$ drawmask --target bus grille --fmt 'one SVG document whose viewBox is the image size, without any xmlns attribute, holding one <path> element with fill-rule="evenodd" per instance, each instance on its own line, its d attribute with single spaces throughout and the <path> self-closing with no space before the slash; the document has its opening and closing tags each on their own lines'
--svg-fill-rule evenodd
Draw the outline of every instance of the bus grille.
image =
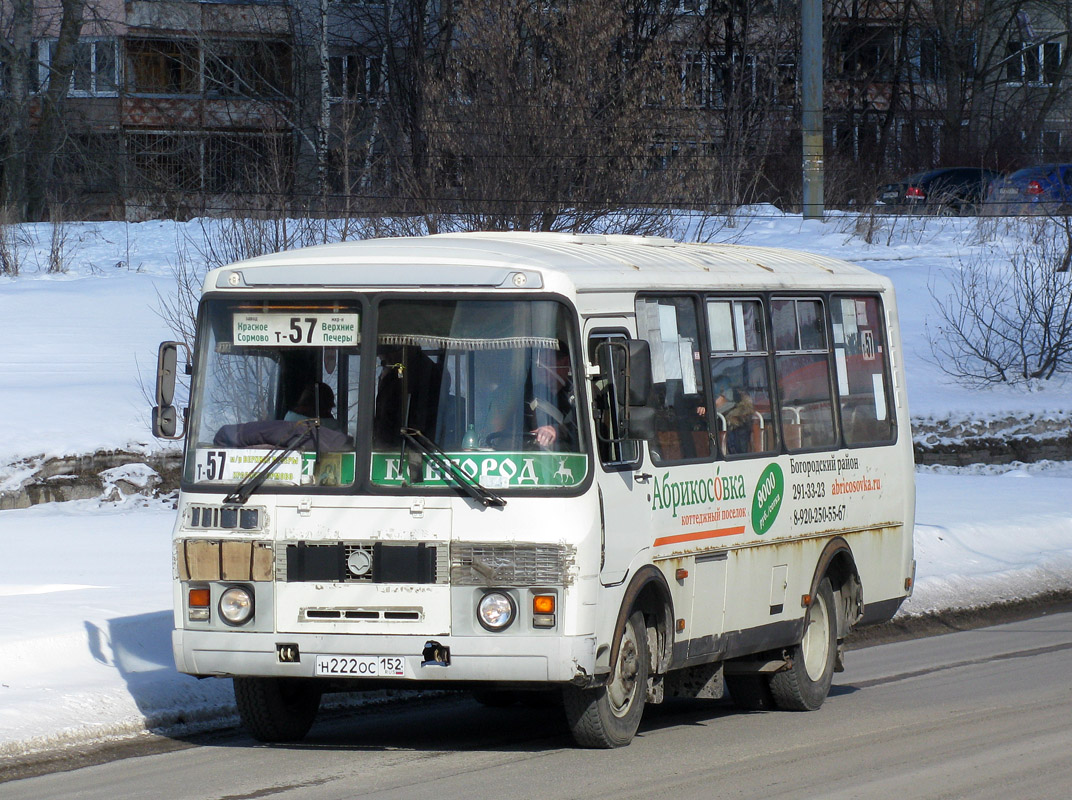
<svg viewBox="0 0 1072 800">
<path fill-rule="evenodd" d="M 374 542 L 300 542 L 286 544 L 282 558 L 277 558 L 277 580 L 290 582 L 445 584 L 448 578 L 447 547 L 442 544 Z"/>
<path fill-rule="evenodd" d="M 574 550 L 561 545 L 544 545 L 457 543 L 452 546 L 450 575 L 452 584 L 486 586 L 498 585 L 523 586 L 563 585 L 570 582 L 569 570 L 573 563 Z"/>
</svg>

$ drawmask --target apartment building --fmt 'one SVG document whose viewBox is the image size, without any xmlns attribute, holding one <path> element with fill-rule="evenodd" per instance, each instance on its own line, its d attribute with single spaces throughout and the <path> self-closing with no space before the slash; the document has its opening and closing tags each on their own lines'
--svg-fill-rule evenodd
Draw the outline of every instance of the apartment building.
<svg viewBox="0 0 1072 800">
<path fill-rule="evenodd" d="M 175 216 L 298 207 L 331 210 L 352 197 L 395 198 L 394 208 L 420 208 L 419 176 L 405 186 L 403 161 L 437 160 L 428 180 L 458 201 L 465 199 L 464 167 L 480 160 L 456 140 L 440 148 L 419 128 L 431 118 L 420 101 L 432 50 L 465 48 L 471 40 L 442 22 L 439 3 L 365 0 L 85 0 L 78 38 L 64 51 L 62 0 L 0 0 L 0 102 L 6 104 L 0 126 L 0 179 L 11 185 L 19 168 L 46 182 L 48 197 L 80 215 Z M 1066 0 L 925 0 L 827 0 L 825 53 L 828 168 L 879 174 L 959 161 L 1011 168 L 1037 159 L 1072 157 L 1072 102 L 1065 91 L 1070 8 Z M 642 103 L 663 109 L 661 123 L 648 113 L 645 172 L 657 172 L 687 159 L 692 177 L 676 190 L 683 202 L 791 197 L 799 150 L 797 0 L 744 0 L 715 7 L 704 0 L 666 0 L 653 6 L 646 25 L 663 24 L 671 45 L 657 68 L 672 77 Z M 47 119 L 48 88 L 69 71 L 49 160 L 35 160 L 32 139 Z M 447 127 L 462 131 L 470 88 L 450 99 Z M 30 34 L 18 26 L 32 6 Z M 50 166 L 47 176 L 32 173 L 43 162 Z"/>
</svg>

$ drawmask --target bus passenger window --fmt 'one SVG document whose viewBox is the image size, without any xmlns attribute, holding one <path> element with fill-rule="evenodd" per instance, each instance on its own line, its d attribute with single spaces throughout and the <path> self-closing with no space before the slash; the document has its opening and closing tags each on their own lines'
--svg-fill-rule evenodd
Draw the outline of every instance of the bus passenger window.
<svg viewBox="0 0 1072 800">
<path fill-rule="evenodd" d="M 775 352 L 775 365 L 783 435 L 789 451 L 834 446 L 836 441 L 831 393 L 827 338 L 822 303 L 819 299 L 783 299 L 772 300 L 772 317 Z"/>
<path fill-rule="evenodd" d="M 655 390 L 654 406 L 656 410 L 656 438 L 649 443 L 653 460 L 658 463 L 692 460 L 711 457 L 711 449 L 705 389 L 700 365 L 699 330 L 695 302 L 691 297 L 650 297 L 637 300 L 637 324 L 639 337 L 649 341 Z"/>
<path fill-rule="evenodd" d="M 768 351 L 761 302 L 753 299 L 708 301 L 707 311 L 711 342 L 711 372 L 717 440 L 724 456 L 772 451 L 777 448 L 776 427 L 773 423 L 767 355 Z"/>
<path fill-rule="evenodd" d="M 890 393 L 888 384 L 887 351 L 883 338 L 884 318 L 878 297 L 861 296 L 857 297 L 835 297 L 832 301 L 833 346 L 842 421 L 846 443 L 850 445 L 892 441 L 894 434 L 894 420 L 890 408 Z"/>
</svg>

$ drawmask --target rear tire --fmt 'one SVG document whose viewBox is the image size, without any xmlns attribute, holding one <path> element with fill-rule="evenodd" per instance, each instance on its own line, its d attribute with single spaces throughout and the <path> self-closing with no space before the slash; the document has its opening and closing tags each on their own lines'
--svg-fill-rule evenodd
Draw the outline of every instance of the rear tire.
<svg viewBox="0 0 1072 800">
<path fill-rule="evenodd" d="M 258 741 L 271 743 L 299 741 L 305 736 L 313 724 L 319 708 L 322 692 L 314 680 L 290 678 L 237 677 L 233 679 L 236 703 L 243 726 Z"/>
<path fill-rule="evenodd" d="M 646 699 L 650 657 L 643 614 L 637 610 L 629 618 L 622 634 L 614 671 L 605 686 L 587 690 L 569 686 L 563 689 L 563 706 L 574 741 L 581 747 L 608 749 L 628 745 L 639 727 Z"/>
<path fill-rule="evenodd" d="M 801 642 L 790 650 L 791 667 L 771 676 L 770 687 L 776 705 L 783 710 L 811 711 L 820 708 L 830 689 L 837 655 L 836 622 L 834 596 L 830 580 L 824 577 L 820 583 L 805 616 L 804 634 Z"/>
</svg>

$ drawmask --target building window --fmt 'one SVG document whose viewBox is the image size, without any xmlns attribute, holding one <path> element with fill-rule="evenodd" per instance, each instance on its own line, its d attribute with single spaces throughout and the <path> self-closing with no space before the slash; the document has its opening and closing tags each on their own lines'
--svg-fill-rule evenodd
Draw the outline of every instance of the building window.
<svg viewBox="0 0 1072 800">
<path fill-rule="evenodd" d="M 381 54 L 354 52 L 331 56 L 329 66 L 329 92 L 332 99 L 367 104 L 371 104 L 386 93 L 387 86 L 381 71 Z"/>
<path fill-rule="evenodd" d="M 941 35 L 939 30 L 927 28 L 912 28 L 908 31 L 907 40 L 907 46 L 913 77 L 922 82 L 930 82 L 939 81 L 944 78 L 941 55 Z"/>
<path fill-rule="evenodd" d="M 1045 159 L 1056 159 L 1060 157 L 1062 152 L 1061 147 L 1061 140 L 1062 138 L 1060 130 L 1047 130 L 1042 132 L 1040 141 L 1041 151 L 1041 157 Z M 1072 175 L 1071 172 L 1066 174 Z"/>
<path fill-rule="evenodd" d="M 895 31 L 890 27 L 871 25 L 852 24 L 836 26 L 832 34 L 829 47 L 835 76 L 844 78 L 869 81 L 887 81 L 891 79 L 895 53 L 894 38 Z"/>
<path fill-rule="evenodd" d="M 686 107 L 693 108 L 709 108 L 714 106 L 717 88 L 714 79 L 714 68 L 717 58 L 716 54 L 705 52 L 687 52 L 683 54 L 681 78 L 682 92 Z"/>
<path fill-rule="evenodd" d="M 286 42 L 239 40 L 218 40 L 205 43 L 205 93 L 221 96 L 255 98 L 274 97 L 289 94 L 291 85 L 291 48 Z"/>
<path fill-rule="evenodd" d="M 175 132 L 156 132 L 152 133 L 132 133 L 127 135 L 126 148 L 132 174 L 132 184 L 145 190 L 195 192 L 202 188 L 200 171 L 201 153 L 201 139 L 197 136 Z"/>
<path fill-rule="evenodd" d="M 131 133 L 126 136 L 126 147 L 134 184 L 141 188 L 163 192 L 195 193 L 202 191 L 220 194 L 285 191 L 289 189 L 289 176 L 292 172 L 292 156 L 289 139 L 286 135 L 245 133 L 205 133 L 181 131 Z"/>
<path fill-rule="evenodd" d="M 663 0 L 662 6 L 662 10 L 672 12 L 676 12 L 682 14 L 701 14 L 705 12 L 708 4 L 706 0 Z"/>
<path fill-rule="evenodd" d="M 81 38 L 74 46 L 74 67 L 68 92 L 69 96 L 117 96 L 119 82 L 118 65 L 118 42 L 115 38 L 93 39 Z M 40 86 L 47 86 L 56 55 L 58 40 L 49 40 L 41 43 L 38 48 Z"/>
<path fill-rule="evenodd" d="M 196 94 L 200 92 L 198 48 L 194 42 L 175 39 L 130 39 L 126 41 L 129 90 L 135 93 L 185 95 Z"/>
<path fill-rule="evenodd" d="M 725 108 L 728 103 L 735 104 L 755 98 L 757 91 L 758 71 L 755 55 L 735 55 L 729 57 L 720 52 L 687 51 L 682 55 L 680 71 L 682 97 L 686 108 Z M 788 64 L 787 67 L 795 80 L 795 65 Z M 780 76 L 783 65 L 778 65 Z"/>
<path fill-rule="evenodd" d="M 1059 42 L 1048 42 L 1040 44 L 1025 43 L 1020 41 L 1009 41 L 1007 46 L 1006 79 L 1008 83 L 1019 84 L 1052 85 L 1058 82 L 1061 74 L 1061 47 Z"/>
<path fill-rule="evenodd" d="M 203 178 L 206 191 L 221 194 L 269 192 L 285 192 L 290 190 L 290 177 L 293 173 L 292 155 L 289 138 L 285 135 L 269 134 L 216 133 L 205 136 Z"/>
</svg>

